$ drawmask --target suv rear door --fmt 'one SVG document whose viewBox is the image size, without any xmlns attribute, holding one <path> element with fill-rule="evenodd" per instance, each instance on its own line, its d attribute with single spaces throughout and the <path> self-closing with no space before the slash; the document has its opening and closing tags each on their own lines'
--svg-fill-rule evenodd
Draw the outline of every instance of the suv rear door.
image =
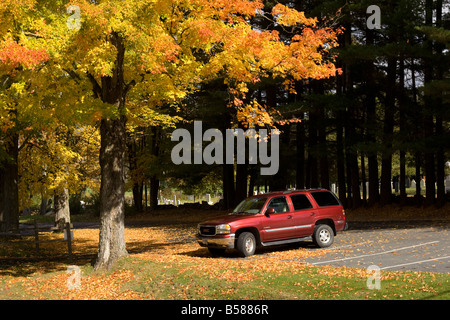
<svg viewBox="0 0 450 320">
<path fill-rule="evenodd" d="M 294 194 L 290 196 L 294 211 L 293 218 L 293 222 L 297 228 L 296 229 L 296 236 L 301 237 L 310 236 L 313 232 L 314 226 L 315 212 L 316 210 L 309 199 L 306 194 Z"/>
</svg>

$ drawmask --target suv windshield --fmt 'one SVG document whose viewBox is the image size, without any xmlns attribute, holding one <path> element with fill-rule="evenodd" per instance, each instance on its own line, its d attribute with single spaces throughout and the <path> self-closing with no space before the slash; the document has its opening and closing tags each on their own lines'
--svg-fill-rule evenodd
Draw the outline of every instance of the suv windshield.
<svg viewBox="0 0 450 320">
<path fill-rule="evenodd" d="M 244 200 L 233 210 L 233 214 L 256 214 L 260 212 L 264 205 L 267 199 L 268 198 L 262 197 L 258 197 L 256 198 L 249 198 Z"/>
</svg>

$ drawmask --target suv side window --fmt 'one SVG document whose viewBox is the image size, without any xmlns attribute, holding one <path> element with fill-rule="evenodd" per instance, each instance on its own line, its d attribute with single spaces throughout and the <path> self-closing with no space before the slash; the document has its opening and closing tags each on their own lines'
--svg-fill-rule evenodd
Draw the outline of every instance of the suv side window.
<svg viewBox="0 0 450 320">
<path fill-rule="evenodd" d="M 340 204 L 336 197 L 331 193 L 326 191 L 322 191 L 318 192 L 311 192 L 311 194 L 317 203 L 320 207 L 331 206 L 336 206 L 340 205 Z"/>
<path fill-rule="evenodd" d="M 275 211 L 275 213 L 289 212 L 289 207 L 285 197 L 283 196 L 279 197 L 276 197 L 271 200 L 267 208 L 273 208 Z"/>
<path fill-rule="evenodd" d="M 290 197 L 292 201 L 294 208 L 295 211 L 313 208 L 313 207 L 306 195 L 302 194 L 299 194 L 295 195 L 291 195 Z"/>
</svg>

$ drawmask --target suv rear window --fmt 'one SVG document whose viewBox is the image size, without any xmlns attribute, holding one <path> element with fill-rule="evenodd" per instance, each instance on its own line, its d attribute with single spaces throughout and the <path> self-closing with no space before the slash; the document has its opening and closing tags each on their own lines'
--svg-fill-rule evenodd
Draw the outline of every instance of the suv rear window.
<svg viewBox="0 0 450 320">
<path fill-rule="evenodd" d="M 324 191 L 321 192 L 311 192 L 311 194 L 319 206 L 323 207 L 326 206 L 336 206 L 340 205 L 339 201 L 337 199 L 332 193 Z"/>
<path fill-rule="evenodd" d="M 290 197 L 292 201 L 294 208 L 295 211 L 312 208 L 312 206 L 309 200 L 306 195 L 302 194 L 297 194 L 299 195 L 291 195 Z"/>
</svg>

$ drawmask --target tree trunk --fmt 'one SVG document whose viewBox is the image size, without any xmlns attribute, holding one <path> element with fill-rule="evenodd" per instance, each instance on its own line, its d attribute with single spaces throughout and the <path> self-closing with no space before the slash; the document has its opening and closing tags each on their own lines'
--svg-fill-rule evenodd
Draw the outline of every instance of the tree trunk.
<svg viewBox="0 0 450 320">
<path fill-rule="evenodd" d="M 435 150 L 433 150 L 434 134 L 434 105 L 433 107 L 434 99 L 429 94 L 424 96 L 423 124 L 424 128 L 425 142 L 432 143 L 426 146 L 424 158 L 426 186 L 426 190 L 425 205 L 430 205 L 434 203 L 435 199 L 435 184 L 436 180 L 435 169 Z M 425 40 L 425 49 L 429 55 L 425 58 L 424 65 L 424 79 L 425 85 L 429 84 L 433 79 L 433 62 L 431 58 L 433 51 L 431 40 Z M 425 0 L 425 24 L 428 26 L 432 26 L 433 7 L 433 0 Z"/>
<path fill-rule="evenodd" d="M 93 86 L 94 94 L 104 102 L 110 104 L 119 114 L 113 118 L 102 118 L 100 128 L 101 143 L 100 150 L 101 185 L 100 192 L 100 226 L 98 254 L 94 269 L 110 269 L 116 261 L 127 254 L 124 233 L 124 214 L 125 194 L 124 190 L 125 178 L 124 168 L 125 164 L 125 152 L 127 147 L 125 105 L 125 98 L 129 86 L 125 86 L 124 79 L 124 57 L 125 49 L 123 40 L 119 34 L 114 31 L 109 34 L 109 41 L 117 48 L 117 55 L 112 76 L 101 77 L 101 86 L 96 81 L 94 77 L 90 76 Z"/>
<path fill-rule="evenodd" d="M 391 203 L 392 191 L 391 183 L 392 173 L 392 147 L 394 124 L 395 92 L 394 93 L 396 73 L 396 60 L 391 57 L 388 61 L 386 97 L 384 117 L 383 138 L 383 142 L 384 148 L 382 154 L 381 184 L 380 200 L 380 204 L 383 205 Z"/>
<path fill-rule="evenodd" d="M 222 209 L 230 209 L 234 207 L 235 205 L 235 196 L 234 173 L 234 168 L 233 164 L 224 164 L 226 163 L 222 164 L 223 172 L 223 184 L 224 208 Z"/>
<path fill-rule="evenodd" d="M 133 184 L 132 193 L 133 191 L 133 201 L 135 208 L 137 212 L 142 212 L 143 210 L 143 184 L 142 182 L 140 183 L 137 182 Z"/>
<path fill-rule="evenodd" d="M 0 227 L 1 231 L 11 231 L 18 230 L 19 226 L 19 209 L 18 186 L 18 134 L 13 134 L 6 139 L 5 147 L 8 158 L 0 164 L 3 167 L 2 178 L 3 185 L 0 193 L 3 197 L 1 202 L 0 213 Z"/>
<path fill-rule="evenodd" d="M 313 106 L 309 113 L 309 120 L 307 121 L 308 129 L 308 154 L 307 163 L 308 167 L 307 180 L 307 188 L 315 188 L 319 187 L 319 178 L 317 150 L 318 150 L 317 141 L 318 137 L 317 136 L 317 125 L 318 117 L 316 113 L 317 111 Z"/>
<path fill-rule="evenodd" d="M 246 163 L 244 164 L 237 164 L 236 167 L 236 174 L 235 201 L 236 204 L 240 203 L 240 202 L 246 198 L 248 193 L 247 188 L 247 181 L 248 175 L 247 168 L 248 164 Z"/>
<path fill-rule="evenodd" d="M 368 205 L 371 206 L 379 201 L 378 164 L 376 134 L 379 128 L 378 127 L 376 115 L 375 68 L 373 60 L 367 63 L 365 75 L 367 83 L 366 96 L 366 112 L 367 118 L 366 141 L 370 146 L 370 151 L 367 152 L 368 164 L 368 180 L 369 184 L 368 197 Z M 366 29 L 366 36 L 367 45 L 372 46 L 374 42 L 374 34 L 373 30 Z"/>
<path fill-rule="evenodd" d="M 436 175 L 437 193 L 436 206 L 441 207 L 444 205 L 446 200 L 444 179 L 445 181 L 445 156 L 446 142 L 444 135 L 443 116 L 445 113 L 445 107 L 442 100 L 443 92 L 440 90 L 437 97 L 436 124 L 436 137 L 438 141 L 436 156 Z M 437 41 L 435 48 L 435 54 L 438 58 L 438 63 L 439 67 L 437 69 L 436 78 L 441 81 L 444 77 L 443 71 L 445 70 L 445 64 L 443 52 L 445 46 Z M 436 27 L 442 27 L 443 0 L 436 0 Z"/>
<path fill-rule="evenodd" d="M 155 210 L 157 208 L 158 202 L 158 201 L 159 181 L 156 176 L 157 175 L 154 175 L 150 177 L 150 208 L 151 210 Z"/>
<path fill-rule="evenodd" d="M 338 190 L 338 195 L 339 199 L 345 208 L 349 207 L 348 206 L 346 193 L 347 193 L 346 189 L 345 170 L 345 156 L 344 152 L 343 133 L 343 126 L 340 121 L 338 121 L 337 130 L 337 139 L 336 137 L 337 145 L 337 168 Z M 337 119 L 342 119 L 339 115 Z"/>
<path fill-rule="evenodd" d="M 290 141 L 290 131 L 291 129 L 289 124 L 285 125 L 279 126 L 280 134 L 280 160 L 279 158 L 280 163 L 278 172 L 270 178 L 270 187 L 271 191 L 276 191 L 285 190 L 288 184 L 288 173 L 287 175 L 289 165 L 289 161 L 288 157 Z"/>
<path fill-rule="evenodd" d="M 297 146 L 296 153 L 296 189 L 305 189 L 305 175 L 304 171 L 305 159 L 305 136 L 304 123 L 299 121 L 296 125 L 296 148 Z"/>
<path fill-rule="evenodd" d="M 406 149 L 404 145 L 407 139 L 406 116 L 407 109 L 406 108 L 405 83 L 404 82 L 405 76 L 405 72 L 404 57 L 402 52 L 400 57 L 399 66 L 399 90 L 400 90 L 398 99 L 399 103 L 399 125 L 401 145 L 400 148 L 400 177 L 399 181 L 400 197 L 400 205 L 402 206 L 406 204 L 407 197 L 406 190 Z"/>
<path fill-rule="evenodd" d="M 128 136 L 128 140 L 127 145 L 128 153 L 129 169 L 131 177 L 134 181 L 132 189 L 134 206 L 137 212 L 143 212 L 143 183 L 140 178 L 141 177 L 136 177 L 135 171 L 139 168 L 137 163 L 138 159 L 138 153 L 142 151 L 142 145 L 138 145 L 136 138 L 132 136 Z"/>
<path fill-rule="evenodd" d="M 318 118 L 319 124 L 317 132 L 318 147 L 319 153 L 319 160 L 320 182 L 320 188 L 330 189 L 329 176 L 329 171 L 328 148 L 326 130 L 326 122 L 327 122 L 325 109 L 323 105 L 319 104 L 316 108 L 317 108 Z M 315 87 L 315 94 L 325 95 L 324 84 L 323 80 L 317 80 Z"/>
<path fill-rule="evenodd" d="M 100 159 L 101 173 L 100 206 L 100 215 L 101 221 L 98 254 L 95 269 L 110 269 L 113 264 L 120 258 L 127 255 L 124 234 L 124 167 L 126 143 L 125 116 L 118 119 L 111 120 L 103 119 L 100 127 L 101 137 Z"/>
<path fill-rule="evenodd" d="M 156 210 L 158 203 L 158 197 L 160 182 L 156 173 L 150 176 L 150 210 Z M 150 129 L 151 142 L 150 145 L 150 151 L 151 155 L 155 156 L 155 158 L 159 157 L 160 149 L 160 141 L 161 131 L 159 127 L 155 126 L 151 126 Z"/>
<path fill-rule="evenodd" d="M 69 191 L 66 187 L 64 190 L 58 194 L 54 196 L 55 219 L 55 225 L 61 233 L 62 231 L 63 233 L 66 223 L 70 223 L 70 218 L 69 195 Z"/>
<path fill-rule="evenodd" d="M 48 200 L 42 192 L 41 194 L 41 200 L 40 209 L 39 211 L 40 215 L 45 215 L 47 211 L 48 205 Z"/>
</svg>

